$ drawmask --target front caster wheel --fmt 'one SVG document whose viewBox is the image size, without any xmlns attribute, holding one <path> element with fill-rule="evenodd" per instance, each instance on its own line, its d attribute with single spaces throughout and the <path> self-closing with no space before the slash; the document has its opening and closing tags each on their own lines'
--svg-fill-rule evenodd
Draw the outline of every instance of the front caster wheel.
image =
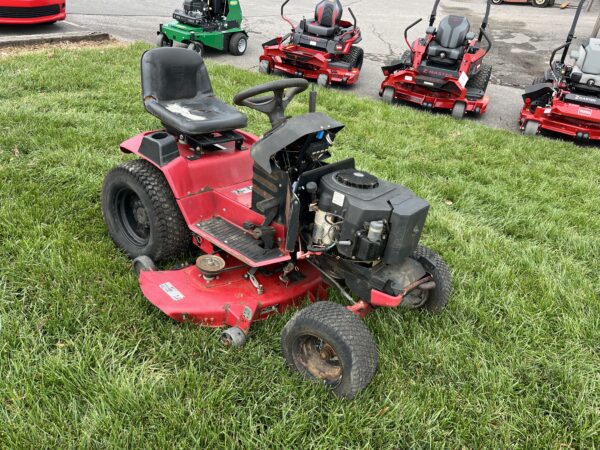
<svg viewBox="0 0 600 450">
<path fill-rule="evenodd" d="M 231 327 L 223 332 L 220 339 L 222 344 L 226 347 L 241 347 L 245 345 L 246 339 L 246 334 L 238 327 Z"/>
<path fill-rule="evenodd" d="M 190 50 L 194 51 L 200 55 L 200 56 L 204 57 L 205 49 L 203 45 L 199 42 L 192 42 L 188 44 L 187 48 Z"/>
<path fill-rule="evenodd" d="M 384 89 L 384 90 L 382 94 L 382 99 L 384 103 L 388 104 L 392 104 L 394 100 L 395 96 L 395 89 L 389 86 Z"/>
<path fill-rule="evenodd" d="M 445 309 L 452 293 L 452 276 L 448 266 L 439 254 L 427 247 L 418 244 L 417 250 L 413 254 L 411 258 L 421 262 L 427 273 L 433 277 L 433 282 L 435 286 L 429 290 L 417 291 L 423 298 L 423 302 L 418 308 L 435 314 L 439 313 Z"/>
<path fill-rule="evenodd" d="M 540 123 L 536 121 L 530 120 L 525 124 L 525 126 L 523 132 L 525 136 L 535 136 L 539 133 Z"/>
<path fill-rule="evenodd" d="M 132 264 L 133 271 L 139 276 L 143 271 L 156 271 L 157 268 L 152 259 L 145 255 L 135 258 Z"/>
<path fill-rule="evenodd" d="M 171 47 L 174 43 L 166 37 L 164 33 L 158 33 L 156 41 L 156 45 L 159 47 Z"/>
<path fill-rule="evenodd" d="M 271 74 L 273 71 L 271 64 L 268 60 L 261 60 L 259 64 L 259 73 L 266 74 Z"/>
<path fill-rule="evenodd" d="M 318 76 L 317 81 L 317 85 L 322 86 L 320 87 L 327 88 L 329 85 L 329 79 L 327 75 L 326 74 L 322 74 Z"/>
<path fill-rule="evenodd" d="M 296 313 L 283 329 L 282 336 L 282 347 L 283 355 L 289 367 L 308 379 L 321 381 L 340 397 L 351 399 L 367 386 L 375 374 L 377 366 L 377 349 L 373 337 L 366 326 L 357 316 L 341 305 L 325 301 L 316 303 Z"/>
<path fill-rule="evenodd" d="M 170 187 L 162 172 L 146 160 L 131 160 L 113 169 L 105 178 L 101 199 L 103 215 L 111 237 L 117 246 L 123 250 L 129 257 L 136 258 L 145 255 L 157 262 L 180 256 L 188 249 L 191 241 L 191 234 L 173 195 Z"/>
<path fill-rule="evenodd" d="M 459 120 L 463 119 L 465 115 L 466 111 L 466 104 L 463 102 L 456 102 L 452 110 L 452 117 Z"/>
</svg>

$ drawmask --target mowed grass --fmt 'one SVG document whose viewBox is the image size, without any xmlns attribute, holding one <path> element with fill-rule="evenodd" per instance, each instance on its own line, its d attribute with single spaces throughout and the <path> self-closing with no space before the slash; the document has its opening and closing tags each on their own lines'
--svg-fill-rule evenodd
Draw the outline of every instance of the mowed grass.
<svg viewBox="0 0 600 450">
<path fill-rule="evenodd" d="M 330 91 L 320 91 L 319 108 L 347 125 L 336 141 L 335 158 L 355 157 L 359 167 L 409 187 L 432 203 L 424 242 L 441 253 L 454 271 L 455 293 L 445 314 L 434 317 L 405 310 L 380 310 L 366 319 L 380 350 L 379 370 L 371 385 L 353 402 L 337 399 L 321 386 L 304 382 L 285 367 L 280 352 L 279 333 L 292 312 L 254 326 L 244 349 L 223 349 L 218 342 L 219 331 L 172 323 L 142 297 L 128 259 L 112 245 L 101 216 L 100 193 L 103 177 L 114 166 L 128 159 L 118 151 L 119 142 L 141 131 L 158 128 L 160 124 L 141 108 L 138 62 L 144 45 L 88 50 L 52 50 L 0 59 L 0 416 L 0 448 L 140 447 L 149 448 L 509 448 L 600 448 L 600 151 L 544 138 L 531 139 L 465 122 Z M 208 62 L 215 92 L 229 102 L 236 92 L 270 78 Z M 248 110 L 251 132 L 262 133 L 268 129 L 266 118 Z M 307 111 L 307 95 L 302 95 L 290 111 L 295 114 Z"/>
</svg>

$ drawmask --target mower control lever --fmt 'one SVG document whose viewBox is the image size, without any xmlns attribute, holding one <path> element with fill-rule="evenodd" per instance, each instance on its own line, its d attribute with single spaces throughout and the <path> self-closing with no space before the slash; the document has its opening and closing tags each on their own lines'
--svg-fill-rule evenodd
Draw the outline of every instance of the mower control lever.
<svg viewBox="0 0 600 450">
<path fill-rule="evenodd" d="M 287 79 L 266 83 L 246 90 L 236 95 L 233 100 L 236 105 L 243 106 L 265 113 L 269 118 L 273 127 L 275 127 L 285 120 L 285 110 L 294 97 L 298 94 L 306 90 L 309 86 L 308 80 L 303 79 Z M 272 95 L 263 95 L 270 93 Z"/>
</svg>

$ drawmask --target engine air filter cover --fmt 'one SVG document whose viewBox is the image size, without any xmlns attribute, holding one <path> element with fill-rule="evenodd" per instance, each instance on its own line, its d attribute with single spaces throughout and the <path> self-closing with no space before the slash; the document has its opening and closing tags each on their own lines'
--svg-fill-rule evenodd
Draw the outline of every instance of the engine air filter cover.
<svg viewBox="0 0 600 450">
<path fill-rule="evenodd" d="M 345 169 L 347 170 L 342 170 L 336 173 L 335 178 L 339 183 L 346 186 L 364 190 L 376 189 L 379 185 L 379 181 L 378 178 L 368 173 L 353 169 Z"/>
</svg>

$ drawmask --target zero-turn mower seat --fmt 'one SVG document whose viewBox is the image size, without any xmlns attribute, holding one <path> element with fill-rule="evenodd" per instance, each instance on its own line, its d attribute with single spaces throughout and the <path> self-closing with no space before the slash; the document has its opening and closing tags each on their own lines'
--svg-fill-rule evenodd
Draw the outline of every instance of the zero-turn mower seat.
<svg viewBox="0 0 600 450">
<path fill-rule="evenodd" d="M 427 51 L 428 58 L 433 61 L 445 64 L 454 64 L 463 57 L 466 38 L 470 30 L 470 23 L 465 17 L 461 16 L 450 15 L 441 21 L 434 39 L 429 45 Z"/>
<path fill-rule="evenodd" d="M 578 51 L 573 52 L 572 55 L 576 60 L 572 72 L 571 77 L 574 82 L 581 84 L 592 85 L 600 88 L 600 39 L 592 38 L 580 47 Z"/>
<path fill-rule="evenodd" d="M 339 0 L 323 0 L 315 7 L 315 20 L 305 22 L 304 31 L 311 34 L 322 37 L 332 37 L 339 31 L 339 25 L 343 12 L 343 8 Z"/>
<path fill-rule="evenodd" d="M 141 65 L 143 102 L 147 111 L 161 120 L 167 129 L 191 136 L 244 128 L 247 124 L 246 116 L 233 107 L 228 105 L 214 95 L 208 73 L 202 58 L 198 53 L 182 48 L 163 47 L 150 50 L 143 54 Z"/>
</svg>

